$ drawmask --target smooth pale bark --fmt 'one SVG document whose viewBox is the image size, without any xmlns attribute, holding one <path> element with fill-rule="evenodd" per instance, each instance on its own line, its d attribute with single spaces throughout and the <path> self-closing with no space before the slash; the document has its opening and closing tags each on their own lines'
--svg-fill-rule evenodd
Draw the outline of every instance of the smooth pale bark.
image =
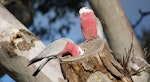
<svg viewBox="0 0 150 82">
<path fill-rule="evenodd" d="M 133 41 L 133 50 L 135 55 L 138 55 L 143 56 L 143 54 L 138 42 L 130 25 L 127 19 L 121 6 L 119 2 L 119 0 L 89 0 L 89 2 L 94 11 L 98 17 L 99 17 L 107 37 L 109 43 L 111 48 L 113 51 L 115 58 L 121 62 L 122 63 L 124 62 L 123 58 L 127 57 L 127 54 L 126 54 L 130 48 Z M 141 82 L 140 80 L 136 80 L 136 78 L 142 79 L 144 81 L 142 82 L 147 82 L 148 80 L 148 78 L 146 72 L 139 76 L 142 76 L 147 78 L 137 77 L 132 79 L 136 82 Z"/>
<path fill-rule="evenodd" d="M 0 45 L 0 66 L 4 69 L 6 73 L 12 77 L 15 81 L 20 82 L 63 82 L 63 77 L 61 72 L 60 67 L 58 60 L 55 60 L 48 63 L 41 71 L 36 77 L 32 76 L 33 72 L 37 69 L 37 66 L 39 66 L 41 62 L 32 65 L 28 67 L 27 66 L 27 65 L 29 61 L 30 60 L 41 52 L 45 47 L 45 46 L 37 37 L 27 30 L 25 26 L 23 25 L 11 14 L 1 5 L 0 6 Z M 60 80 L 62 81 L 59 81 Z"/>
<path fill-rule="evenodd" d="M 129 49 L 131 45 L 132 41 L 132 36 L 133 38 L 133 45 L 135 54 L 143 56 L 142 51 L 137 40 L 131 27 L 128 21 L 120 4 L 118 0 L 112 0 L 114 1 L 106 0 L 98 0 L 92 1 L 94 0 L 89 0 L 90 3 L 97 16 L 99 17 L 101 22 L 102 22 L 103 27 L 109 42 L 110 46 L 112 49 L 114 53 L 115 57 L 121 61 L 122 61 L 122 59 L 125 54 L 125 49 Z"/>
</svg>

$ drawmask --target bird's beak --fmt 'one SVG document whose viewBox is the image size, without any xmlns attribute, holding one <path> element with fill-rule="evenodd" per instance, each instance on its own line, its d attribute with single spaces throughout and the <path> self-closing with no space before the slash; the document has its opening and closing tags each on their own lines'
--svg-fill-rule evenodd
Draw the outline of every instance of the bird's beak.
<svg viewBox="0 0 150 82">
<path fill-rule="evenodd" d="M 79 46 L 78 48 L 81 56 L 82 54 L 83 56 L 84 52 Z"/>
</svg>

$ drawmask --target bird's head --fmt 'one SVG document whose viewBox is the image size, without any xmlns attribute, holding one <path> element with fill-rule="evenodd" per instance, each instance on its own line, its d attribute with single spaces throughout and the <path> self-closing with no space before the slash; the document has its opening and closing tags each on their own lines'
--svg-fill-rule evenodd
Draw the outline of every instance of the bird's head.
<svg viewBox="0 0 150 82">
<path fill-rule="evenodd" d="M 80 47 L 71 41 L 68 41 L 65 48 L 63 52 L 65 54 L 62 54 L 63 57 L 66 53 L 72 55 L 70 56 L 76 57 L 82 55 L 84 52 Z"/>
</svg>

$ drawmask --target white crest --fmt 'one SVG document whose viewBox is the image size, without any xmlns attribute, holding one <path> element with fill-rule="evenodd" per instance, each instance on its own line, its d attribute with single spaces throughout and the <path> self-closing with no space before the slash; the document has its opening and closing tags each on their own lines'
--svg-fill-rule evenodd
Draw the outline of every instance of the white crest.
<svg viewBox="0 0 150 82">
<path fill-rule="evenodd" d="M 93 12 L 93 10 L 92 10 L 87 7 L 83 7 L 79 10 L 79 14 L 81 14 L 89 12 Z"/>
</svg>

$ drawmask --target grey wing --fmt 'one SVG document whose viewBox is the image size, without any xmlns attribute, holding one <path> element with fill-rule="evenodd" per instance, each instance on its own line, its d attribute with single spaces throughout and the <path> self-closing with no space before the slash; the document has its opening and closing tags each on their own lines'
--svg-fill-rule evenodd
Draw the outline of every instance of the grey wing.
<svg viewBox="0 0 150 82">
<path fill-rule="evenodd" d="M 59 39 L 53 42 L 47 47 L 37 56 L 31 60 L 30 61 L 28 65 L 28 66 L 34 63 L 43 59 L 44 58 L 51 57 L 49 56 L 57 55 L 61 53 L 65 47 L 65 46 L 67 43 L 69 41 L 63 38 L 61 39 Z"/>
<path fill-rule="evenodd" d="M 40 53 L 37 57 L 38 58 L 43 58 L 48 57 L 52 55 L 57 55 L 61 53 L 64 49 L 68 41 L 72 41 L 71 40 L 66 38 L 63 38 L 56 40 L 53 42 Z"/>
<path fill-rule="evenodd" d="M 104 34 L 103 36 L 103 28 L 101 23 L 99 19 L 99 17 L 98 19 L 95 15 L 96 23 L 97 23 L 98 35 L 100 38 L 103 38 Z"/>
</svg>

